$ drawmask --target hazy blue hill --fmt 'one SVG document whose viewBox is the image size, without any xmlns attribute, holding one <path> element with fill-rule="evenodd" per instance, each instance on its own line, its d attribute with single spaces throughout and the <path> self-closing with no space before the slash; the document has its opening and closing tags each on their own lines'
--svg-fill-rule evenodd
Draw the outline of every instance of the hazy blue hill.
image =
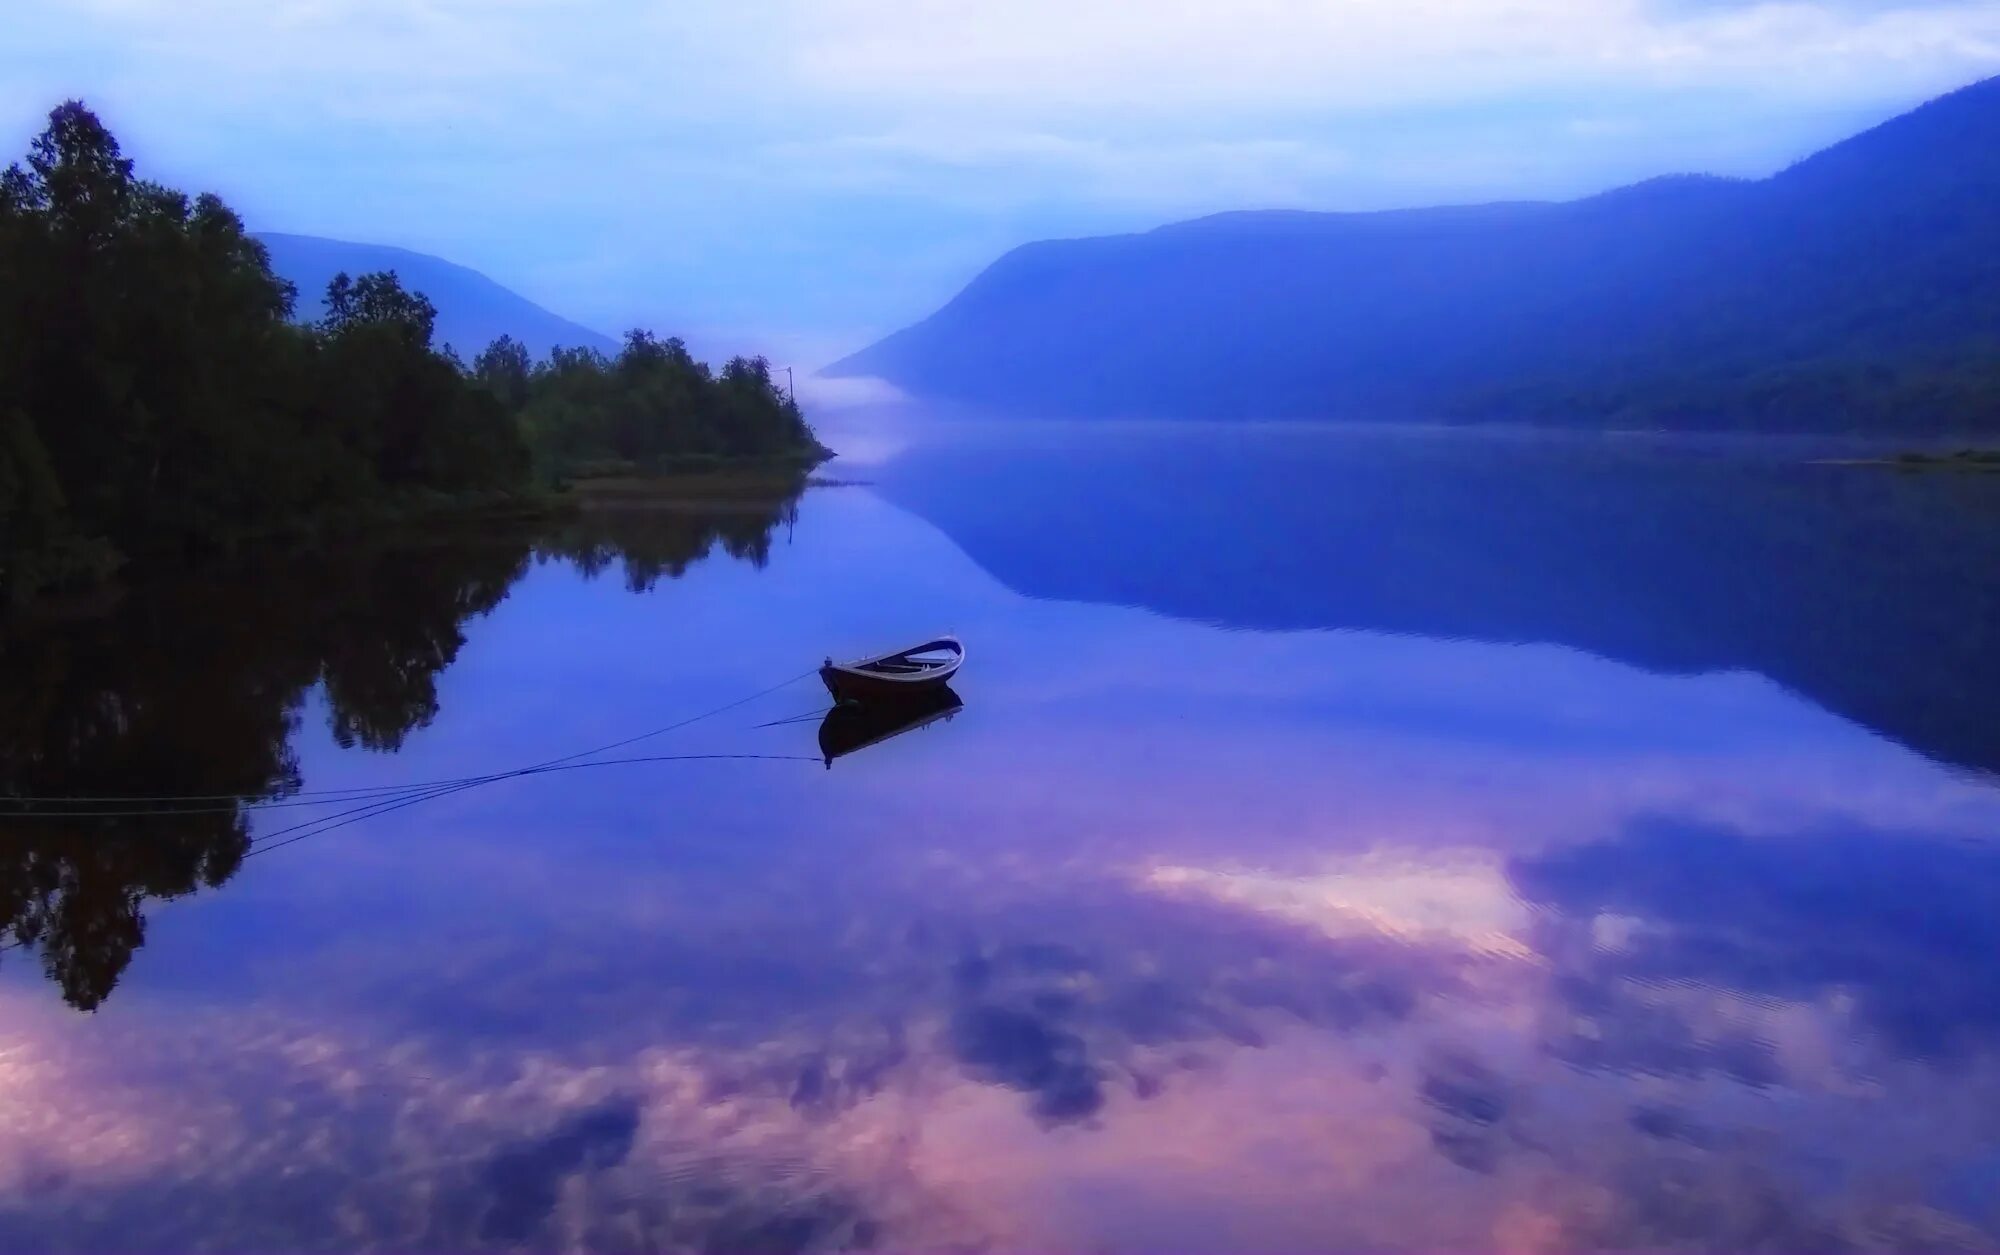
<svg viewBox="0 0 2000 1255">
<path fill-rule="evenodd" d="M 1992 399 L 2000 426 L 2000 78 L 1963 89 L 1758 182 L 1675 175 L 1574 202 L 1501 204 L 1368 214 L 1232 213 L 1127 236 L 1030 244 L 1003 257 L 935 315 L 830 368 L 831 374 L 878 375 L 919 393 L 1008 408 L 1086 415 L 1249 417 L 1513 417 L 1793 428 L 1963 424 Z"/>
<path fill-rule="evenodd" d="M 618 347 L 608 337 L 555 315 L 475 271 L 432 256 L 398 248 L 279 233 L 260 233 L 257 237 L 269 250 L 274 270 L 298 287 L 300 318 L 318 318 L 323 311 L 323 295 L 328 281 L 339 271 L 352 275 L 385 270 L 396 271 L 406 288 L 424 293 L 438 308 L 437 337 L 469 360 L 503 333 L 525 344 L 535 357 L 544 357 L 552 347 L 591 347 L 610 353 Z"/>
</svg>

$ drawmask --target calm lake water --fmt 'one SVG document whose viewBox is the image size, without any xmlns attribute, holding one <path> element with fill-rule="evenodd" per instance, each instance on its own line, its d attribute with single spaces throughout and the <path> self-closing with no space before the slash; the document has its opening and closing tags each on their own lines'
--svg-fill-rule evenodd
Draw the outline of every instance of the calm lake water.
<svg viewBox="0 0 2000 1255">
<path fill-rule="evenodd" d="M 1994 1249 L 2000 1238 L 2000 482 L 1809 465 L 1799 447 L 1404 433 L 1023 424 L 832 433 L 849 456 L 797 502 L 619 511 L 543 534 L 455 536 L 137 591 L 106 615 L 6 638 L 0 671 L 0 793 L 39 798 L 216 795 L 206 814 L 73 819 L 54 801 L 0 834 L 0 1250 L 936 1249 L 1139 1250 Z M 768 689 L 818 664 L 949 630 L 969 643 L 959 715 L 824 766 L 811 678 L 606 756 L 758 755 L 596 767 L 499 782 L 369 816 L 361 790 L 483 775 L 627 739 Z"/>
</svg>

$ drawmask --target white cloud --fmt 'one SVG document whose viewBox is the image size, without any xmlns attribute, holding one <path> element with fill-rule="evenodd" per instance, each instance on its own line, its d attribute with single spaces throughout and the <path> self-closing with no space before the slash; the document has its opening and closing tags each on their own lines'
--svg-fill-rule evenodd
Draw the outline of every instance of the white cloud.
<svg viewBox="0 0 2000 1255">
<path fill-rule="evenodd" d="M 223 192 L 257 224 L 415 246 L 475 265 L 584 321 L 765 328 L 796 337 L 867 333 L 914 317 L 1007 245 L 1037 236 L 1132 228 L 1215 209 L 1272 205 L 1339 208 L 1578 193 L 1672 169 L 1759 174 L 1922 98 L 2000 69 L 2000 3 L 1654 0 L 381 0 L 0 0 L 0 123 L 16 152 L 54 100 L 80 94 L 99 108 L 154 175 Z"/>
<path fill-rule="evenodd" d="M 988 201 L 1036 201 L 1065 195 L 1103 205 L 1171 207 L 1212 197 L 1219 184 L 1239 197 L 1265 206 L 1292 206 L 1310 201 L 1314 190 L 1352 167 L 1351 158 L 1335 145 L 1297 138 L 1257 137 L 1182 140 L 1135 137 L 1073 137 L 1049 132 L 957 129 L 927 124 L 871 134 L 845 135 L 814 143 L 785 142 L 770 151 L 805 178 L 827 186 L 893 188 L 912 193 L 937 186 L 941 172 L 959 176 L 982 171 L 1007 171 L 1006 185 L 982 193 Z"/>
<path fill-rule="evenodd" d="M 2000 64 L 2000 5 L 1952 4 L 1862 12 L 1827 3 L 1774 3 L 1678 11 L 1634 0 L 1233 0 L 1229 3 L 1132 3 L 1127 0 L 1013 0 L 1006 4 L 949 3 L 938 0 L 814 0 L 808 38 L 797 49 L 800 77 L 831 94 L 940 107 L 966 103 L 1042 114 L 1094 107 L 1139 114 L 1184 113 L 1194 109 L 1383 108 L 1475 99 L 1489 93 L 1642 82 L 1657 87 L 1729 87 L 1803 95 L 1938 86 Z"/>
</svg>

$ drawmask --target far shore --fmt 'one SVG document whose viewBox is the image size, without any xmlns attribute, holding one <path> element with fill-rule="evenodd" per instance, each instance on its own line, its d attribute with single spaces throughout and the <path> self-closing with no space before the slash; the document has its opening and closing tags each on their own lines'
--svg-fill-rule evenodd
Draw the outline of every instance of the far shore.
<svg viewBox="0 0 2000 1255">
<path fill-rule="evenodd" d="M 1941 471 L 1978 474 L 2000 473 L 2000 449 L 1985 450 L 1968 448 L 1946 453 L 1910 451 L 1884 457 L 1829 459 L 1816 460 L 1815 465 L 1876 467 L 1908 471 Z"/>
</svg>

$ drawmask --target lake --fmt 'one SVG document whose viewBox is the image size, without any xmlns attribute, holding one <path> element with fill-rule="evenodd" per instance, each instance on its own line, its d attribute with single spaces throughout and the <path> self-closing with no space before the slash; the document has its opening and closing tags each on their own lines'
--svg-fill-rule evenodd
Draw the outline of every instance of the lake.
<svg viewBox="0 0 2000 1255">
<path fill-rule="evenodd" d="M 541 531 L 468 529 L 134 588 L 117 606 L 3 638 L 0 795 L 15 797 L 0 834 L 0 1250 L 926 1249 L 1147 1250 L 1993 1249 L 2000 1224 L 2000 480 L 1817 465 L 1804 445 L 1315 428 L 882 423 L 828 434 L 845 456 L 799 498 L 608 510 Z M 825 764 L 814 667 L 947 631 L 967 642 L 961 712 Z M 479 778 L 629 741 L 569 769 L 477 784 Z"/>
</svg>

